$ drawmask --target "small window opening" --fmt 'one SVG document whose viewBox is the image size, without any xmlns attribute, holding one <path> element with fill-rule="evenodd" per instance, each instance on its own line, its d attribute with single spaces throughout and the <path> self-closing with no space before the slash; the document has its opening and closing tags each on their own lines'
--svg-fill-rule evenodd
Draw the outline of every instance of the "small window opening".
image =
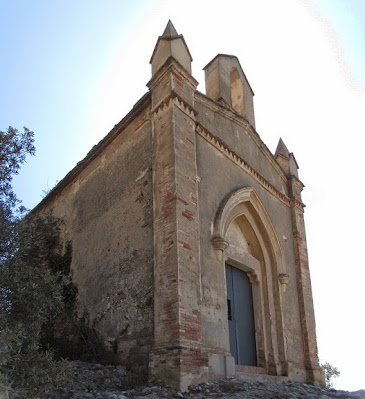
<svg viewBox="0 0 365 399">
<path fill-rule="evenodd" d="M 231 72 L 230 77 L 231 96 L 232 108 L 238 113 L 243 116 L 245 115 L 244 98 L 244 90 L 242 81 L 236 68 L 233 68 Z"/>
</svg>

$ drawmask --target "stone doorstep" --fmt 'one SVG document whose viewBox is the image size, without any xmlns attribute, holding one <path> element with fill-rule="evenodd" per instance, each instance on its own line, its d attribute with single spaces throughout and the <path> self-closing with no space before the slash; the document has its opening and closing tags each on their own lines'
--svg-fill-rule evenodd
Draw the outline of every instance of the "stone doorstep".
<svg viewBox="0 0 365 399">
<path fill-rule="evenodd" d="M 263 382 L 282 383 L 289 382 L 289 377 L 285 376 L 278 376 L 270 375 L 262 373 L 253 373 L 237 370 L 237 366 L 236 369 L 235 377 L 239 378 L 245 381 L 254 382 Z"/>
<path fill-rule="evenodd" d="M 267 369 L 263 367 L 250 366 L 244 365 L 237 365 L 236 363 L 235 368 L 236 372 L 252 374 L 267 374 Z"/>
<path fill-rule="evenodd" d="M 271 382 L 278 383 L 288 382 L 289 378 L 286 376 L 276 376 L 267 374 L 267 369 L 263 367 L 257 367 L 241 365 L 235 365 L 235 376 L 247 381 Z"/>
</svg>

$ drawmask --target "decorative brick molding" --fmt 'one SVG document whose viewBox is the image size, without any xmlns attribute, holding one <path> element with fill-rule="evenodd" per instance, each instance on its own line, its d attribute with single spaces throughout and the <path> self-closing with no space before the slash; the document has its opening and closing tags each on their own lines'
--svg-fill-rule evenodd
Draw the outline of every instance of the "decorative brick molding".
<svg viewBox="0 0 365 399">
<path fill-rule="evenodd" d="M 277 172 L 283 181 L 286 182 L 287 178 L 284 172 L 275 159 L 270 151 L 265 144 L 261 139 L 259 135 L 255 129 L 245 118 L 238 114 L 233 110 L 221 105 L 220 102 L 215 101 L 201 93 L 197 91 L 196 94 L 196 102 L 201 104 L 215 113 L 221 115 L 224 119 L 229 120 L 242 127 L 249 135 L 258 148 L 267 159 L 273 167 Z"/>
<path fill-rule="evenodd" d="M 303 212 L 304 210 L 305 205 L 299 200 L 296 198 L 292 197 L 291 199 L 290 197 L 290 207 L 295 207 L 299 209 L 299 210 Z"/>
<path fill-rule="evenodd" d="M 176 93 L 175 92 L 171 92 L 152 109 L 151 112 L 155 117 L 160 115 L 159 114 L 165 109 L 171 106 L 171 105 L 175 105 L 181 110 L 188 116 L 195 121 L 195 118 L 197 114 L 197 111 L 180 96 Z"/>
<path fill-rule="evenodd" d="M 291 200 L 288 196 L 284 194 L 273 185 L 242 158 L 233 150 L 222 140 L 216 136 L 206 128 L 200 123 L 197 123 L 197 127 L 196 129 L 197 133 L 215 148 L 227 157 L 246 172 L 252 177 L 264 188 L 284 204 L 289 207 L 291 206 Z M 294 204 L 304 210 L 304 204 L 297 200 L 296 200 Z"/>
</svg>

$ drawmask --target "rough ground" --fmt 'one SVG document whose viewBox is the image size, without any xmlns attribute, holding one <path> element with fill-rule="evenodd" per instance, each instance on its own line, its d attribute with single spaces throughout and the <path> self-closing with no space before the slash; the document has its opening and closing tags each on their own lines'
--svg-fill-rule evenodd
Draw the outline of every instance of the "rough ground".
<svg viewBox="0 0 365 399">
<path fill-rule="evenodd" d="M 354 393 L 342 391 L 329 390 L 304 384 L 287 382 L 281 384 L 269 382 L 263 383 L 246 381 L 240 378 L 225 379 L 206 383 L 193 387 L 186 393 L 182 393 L 170 388 L 158 386 L 148 386 L 133 388 L 134 382 L 132 377 L 123 367 L 88 363 L 72 361 L 72 376 L 73 382 L 69 385 L 55 390 L 39 397 L 41 399 L 84 399 L 88 398 L 97 399 L 123 399 L 127 398 L 140 399 L 179 398 L 193 399 L 214 398 L 222 398 L 231 399 L 235 398 L 254 399 L 297 399 L 301 398 L 322 399 L 336 398 L 341 399 L 365 399 L 365 390 Z M 26 391 L 17 391 L 15 397 L 24 399 L 28 396 Z"/>
</svg>

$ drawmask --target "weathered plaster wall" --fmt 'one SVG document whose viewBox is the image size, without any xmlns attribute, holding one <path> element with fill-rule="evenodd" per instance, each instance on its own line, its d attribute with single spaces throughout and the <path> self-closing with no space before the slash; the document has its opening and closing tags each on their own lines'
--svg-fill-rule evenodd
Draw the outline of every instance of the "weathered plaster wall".
<svg viewBox="0 0 365 399">
<path fill-rule="evenodd" d="M 153 339 L 153 224 L 151 124 L 149 120 L 149 110 L 146 109 L 99 154 L 46 208 L 53 209 L 54 214 L 65 221 L 65 238 L 72 241 L 73 248 L 72 269 L 74 283 L 78 286 L 77 308 L 79 317 L 86 317 L 88 324 L 96 330 L 103 343 L 107 360 L 135 366 L 140 372 L 147 371 L 149 350 Z"/>
<path fill-rule="evenodd" d="M 195 106 L 198 112 L 197 120 L 206 128 L 222 140 L 266 179 L 276 186 L 283 194 L 287 194 L 287 189 L 286 180 L 283 172 L 281 172 L 279 165 L 273 166 L 272 159 L 268 154 L 269 152 L 265 145 L 259 138 L 257 134 L 253 132 L 252 127 L 242 128 L 245 124 L 244 119 L 235 116 L 233 112 L 226 110 L 222 107 L 199 93 L 196 96 Z M 241 122 L 237 124 L 237 120 Z"/>
</svg>

